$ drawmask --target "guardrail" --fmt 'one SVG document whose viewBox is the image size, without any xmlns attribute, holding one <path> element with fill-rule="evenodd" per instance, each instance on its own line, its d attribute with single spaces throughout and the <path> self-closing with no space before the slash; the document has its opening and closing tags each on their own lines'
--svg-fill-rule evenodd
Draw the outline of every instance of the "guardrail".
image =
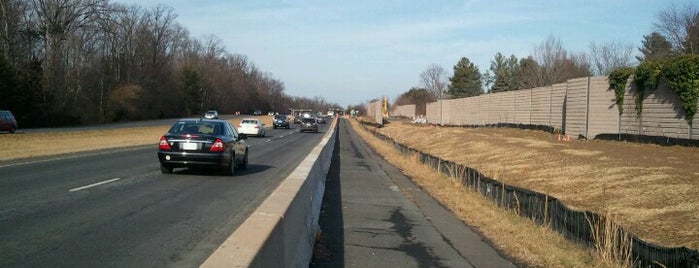
<svg viewBox="0 0 699 268">
<path fill-rule="evenodd" d="M 325 180 L 330 166 L 335 140 L 336 118 L 322 140 L 298 166 L 229 238 L 225 240 L 211 256 L 200 267 L 308 267 L 312 256 L 315 238 L 319 230 L 318 220 L 325 187 Z"/>
</svg>

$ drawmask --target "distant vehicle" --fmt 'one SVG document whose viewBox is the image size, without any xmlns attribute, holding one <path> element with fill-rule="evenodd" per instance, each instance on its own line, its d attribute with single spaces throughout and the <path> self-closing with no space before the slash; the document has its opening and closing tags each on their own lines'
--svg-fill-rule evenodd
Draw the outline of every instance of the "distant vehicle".
<svg viewBox="0 0 699 268">
<path fill-rule="evenodd" d="M 319 124 L 326 124 L 327 119 L 326 118 L 325 116 L 320 116 L 316 117 L 316 122 Z"/>
<path fill-rule="evenodd" d="M 262 111 L 260 110 L 255 110 L 253 114 L 254 115 L 262 115 Z"/>
<path fill-rule="evenodd" d="M 318 131 L 318 126 L 315 118 L 301 118 L 300 121 L 301 126 L 300 131 L 302 132 L 311 131 L 317 133 Z"/>
<path fill-rule="evenodd" d="M 209 110 L 204 114 L 204 118 L 209 119 L 218 119 L 219 117 L 219 115 L 217 111 L 215 110 Z"/>
<path fill-rule="evenodd" d="M 263 137 L 266 135 L 264 125 L 261 120 L 253 118 L 244 118 L 241 122 L 238 127 L 238 131 L 247 135 L 250 135 L 259 137 Z"/>
<path fill-rule="evenodd" d="M 273 127 L 274 129 L 279 128 L 284 128 L 288 129 L 290 128 L 290 124 L 289 119 L 286 115 L 276 115 L 274 116 Z"/>
<path fill-rule="evenodd" d="M 248 137 L 244 134 L 238 133 L 232 125 L 226 120 L 194 119 L 183 119 L 176 122 L 165 135 L 160 138 L 158 154 L 162 174 L 171 174 L 174 168 L 192 167 L 197 168 L 211 168 L 220 169 L 231 175 L 235 173 L 236 168 L 246 169 L 248 162 L 248 146 L 244 140 Z"/>
<path fill-rule="evenodd" d="M 0 131 L 9 131 L 9 133 L 15 133 L 15 132 L 17 128 L 17 122 L 14 116 L 10 111 L 6 110 L 0 110 Z"/>
</svg>

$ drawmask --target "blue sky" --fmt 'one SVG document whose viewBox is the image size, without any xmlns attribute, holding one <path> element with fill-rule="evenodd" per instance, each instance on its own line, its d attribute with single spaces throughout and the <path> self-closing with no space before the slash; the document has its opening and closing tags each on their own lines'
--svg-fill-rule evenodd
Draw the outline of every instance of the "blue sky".
<svg viewBox="0 0 699 268">
<path fill-rule="evenodd" d="M 177 21 L 189 30 L 192 37 L 202 40 L 211 34 L 220 39 L 228 52 L 245 55 L 261 70 L 284 82 L 287 94 L 292 96 L 317 97 L 346 106 L 385 96 L 392 100 L 414 86 L 420 86 L 420 73 L 431 64 L 438 64 L 447 71 L 447 77 L 451 76 L 453 67 L 461 57 L 467 57 L 484 72 L 497 52 L 522 58 L 531 54 L 535 47 L 551 35 L 559 39 L 567 50 L 573 52 L 587 52 L 591 42 L 601 43 L 613 41 L 627 42 L 639 47 L 644 36 L 652 31 L 656 13 L 672 5 L 685 6 L 691 0 L 586 0 L 458 1 L 353 0 L 349 1 L 326 0 L 274 1 L 252 0 L 116 0 L 117 3 L 150 7 L 160 4 L 171 7 L 178 16 Z"/>
</svg>

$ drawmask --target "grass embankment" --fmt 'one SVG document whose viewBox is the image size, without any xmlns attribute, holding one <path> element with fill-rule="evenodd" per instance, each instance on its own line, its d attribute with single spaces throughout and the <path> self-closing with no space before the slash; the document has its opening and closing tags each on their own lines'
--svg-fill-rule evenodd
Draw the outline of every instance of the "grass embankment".
<svg viewBox="0 0 699 268">
<path fill-rule="evenodd" d="M 651 145 L 591 141 L 587 142 L 558 142 L 555 136 L 539 131 L 528 131 L 512 129 L 481 129 L 443 128 L 396 123 L 389 123 L 379 131 L 406 145 L 437 156 L 473 167 L 485 174 L 509 184 L 531 189 L 555 196 L 576 209 L 592 210 L 612 217 L 623 226 L 641 237 L 663 245 L 697 247 L 698 230 L 697 225 L 699 197 L 696 193 L 699 181 L 696 162 L 699 152 L 697 148 L 676 147 L 668 148 Z M 353 122 L 355 128 L 376 150 L 429 192 L 465 222 L 479 230 L 504 252 L 529 266 L 560 267 L 618 266 L 618 264 L 564 239 L 556 233 L 493 205 L 472 191 L 427 167 L 419 164 L 416 158 L 402 155 L 385 142 L 377 139 Z M 677 217 L 658 221 L 669 213 Z M 646 209 L 650 203 L 656 208 Z M 661 161 L 650 161 L 657 157 Z M 674 232 L 663 232 L 671 228 Z"/>
<path fill-rule="evenodd" d="M 57 132 L 27 133 L 21 133 L 21 129 L 17 134 L 0 134 L 0 161 L 60 155 L 88 151 L 120 148 L 138 146 L 152 145 L 156 148 L 159 139 L 171 126 L 156 126 L 154 127 L 142 127 L 96 130 L 88 130 Z M 242 116 L 229 120 L 236 128 L 243 117 L 248 117 L 261 119 L 267 128 L 271 128 L 272 124 L 272 120 L 271 116 Z"/>
</svg>

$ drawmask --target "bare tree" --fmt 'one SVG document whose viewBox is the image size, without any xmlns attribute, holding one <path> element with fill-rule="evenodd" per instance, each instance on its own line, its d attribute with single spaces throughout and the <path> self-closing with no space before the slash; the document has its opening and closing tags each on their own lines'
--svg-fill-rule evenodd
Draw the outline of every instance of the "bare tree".
<svg viewBox="0 0 699 268">
<path fill-rule="evenodd" d="M 447 83 L 445 79 L 446 73 L 444 68 L 436 64 L 430 64 L 421 74 L 420 76 L 423 87 L 430 91 L 436 99 L 443 99 L 446 92 Z"/>
<path fill-rule="evenodd" d="M 569 54 L 560 41 L 560 40 L 550 35 L 545 41 L 535 48 L 533 55 L 533 59 L 539 64 L 539 67 L 532 70 L 540 72 L 534 75 L 538 78 L 534 80 L 541 82 L 536 86 L 542 86 L 560 83 L 572 78 L 580 77 L 590 75 L 589 63 L 582 54 Z"/>
<path fill-rule="evenodd" d="M 274 78 L 272 74 L 261 71 L 246 56 L 228 53 L 218 38 L 210 37 L 202 41 L 191 38 L 187 30 L 176 21 L 177 16 L 173 9 L 162 5 L 144 9 L 135 5 L 111 4 L 109 0 L 0 0 L 0 65 L 7 70 L 0 78 L 0 105 L 17 112 L 17 116 L 28 126 L 54 126 L 66 124 L 94 123 L 117 120 L 134 120 L 183 116 L 188 105 L 194 113 L 211 107 L 228 113 L 267 109 L 282 111 L 292 107 L 316 107 L 320 109 L 340 106 L 329 103 L 321 97 L 312 98 L 297 98 L 284 95 L 284 83 Z M 187 103 L 187 92 L 194 96 L 195 103 Z M 182 83 L 182 74 L 189 74 L 192 78 Z"/>
<path fill-rule="evenodd" d="M 694 47 L 692 42 L 687 43 L 688 39 L 699 38 L 694 36 L 688 36 L 688 31 L 697 26 L 699 15 L 699 7 L 694 3 L 689 3 L 682 7 L 673 4 L 668 8 L 657 13 L 656 17 L 657 21 L 654 25 L 655 29 L 669 40 L 672 44 L 675 51 L 685 53 L 699 53 L 699 47 Z"/>
<path fill-rule="evenodd" d="M 634 46 L 630 43 L 618 41 L 616 42 L 610 42 L 599 44 L 592 42 L 590 45 L 590 57 L 594 65 L 594 70 L 597 75 L 607 75 L 612 71 L 621 67 L 628 67 L 632 66 Z"/>
<path fill-rule="evenodd" d="M 62 110 L 66 107 L 68 96 L 71 90 L 69 85 L 66 80 L 66 76 L 69 72 L 66 67 L 69 63 L 66 58 L 67 51 L 65 47 L 67 41 L 71 41 L 71 37 L 75 34 L 77 30 L 88 25 L 91 21 L 107 10 L 108 4 L 108 0 L 34 0 L 30 2 L 38 22 L 38 31 L 42 34 L 43 40 L 43 57 L 45 72 L 44 70 L 43 85 L 46 91 L 45 94 L 51 94 L 58 98 L 59 103 L 57 108 Z"/>
<path fill-rule="evenodd" d="M 550 35 L 545 41 L 535 48 L 533 55 L 535 60 L 539 63 L 541 72 L 540 76 L 543 83 L 543 85 L 550 85 L 558 82 L 562 80 L 563 74 L 561 68 L 555 68 L 558 66 L 567 58 L 567 52 L 564 48 L 560 40 Z"/>
<path fill-rule="evenodd" d="M 26 33 L 26 29 L 32 29 L 31 22 L 25 15 L 28 13 L 28 5 L 26 1 L 18 0 L 2 0 L 0 3 L 0 50 L 11 63 L 15 63 L 17 57 L 25 56 L 29 55 L 31 40 Z"/>
</svg>

